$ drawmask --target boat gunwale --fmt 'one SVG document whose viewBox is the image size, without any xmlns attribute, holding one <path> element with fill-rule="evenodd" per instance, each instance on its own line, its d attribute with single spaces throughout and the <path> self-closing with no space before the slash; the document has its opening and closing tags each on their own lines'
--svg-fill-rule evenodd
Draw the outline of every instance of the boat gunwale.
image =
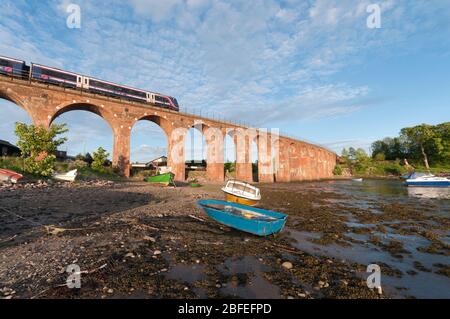
<svg viewBox="0 0 450 319">
<path fill-rule="evenodd" d="M 201 208 L 212 209 L 218 212 L 223 213 L 228 215 L 232 215 L 220 209 L 215 207 L 209 206 L 210 205 L 217 205 L 230 206 L 241 209 L 250 211 L 264 215 L 270 217 L 275 218 L 275 221 L 259 221 L 257 222 L 273 223 L 278 221 L 287 219 L 288 215 L 283 213 L 273 211 L 240 204 L 232 202 L 228 202 L 220 200 L 200 200 L 196 203 Z M 244 216 L 237 215 L 233 215 L 233 216 L 247 220 Z"/>
<path fill-rule="evenodd" d="M 230 195 L 236 196 L 237 197 L 249 200 L 258 201 L 262 200 L 261 199 L 261 195 L 257 196 L 256 195 L 253 199 L 252 197 L 241 194 L 237 194 L 230 191 L 225 188 L 227 187 L 223 187 L 221 190 L 226 193 Z"/>
</svg>

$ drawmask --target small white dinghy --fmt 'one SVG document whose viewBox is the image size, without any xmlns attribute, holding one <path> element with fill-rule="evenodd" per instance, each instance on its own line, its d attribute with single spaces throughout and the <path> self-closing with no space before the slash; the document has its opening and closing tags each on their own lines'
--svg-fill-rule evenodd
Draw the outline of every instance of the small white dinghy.
<svg viewBox="0 0 450 319">
<path fill-rule="evenodd" d="M 233 180 L 229 180 L 226 185 L 222 190 L 226 196 L 226 201 L 240 204 L 250 206 L 256 206 L 261 199 L 260 189 L 248 183 L 243 181 Z"/>
<path fill-rule="evenodd" d="M 55 173 L 51 176 L 55 179 L 63 181 L 73 182 L 75 179 L 77 175 L 77 169 L 73 170 L 72 170 L 66 173 Z"/>
<path fill-rule="evenodd" d="M 363 182 L 363 178 L 356 178 L 351 180 L 354 182 Z"/>
</svg>

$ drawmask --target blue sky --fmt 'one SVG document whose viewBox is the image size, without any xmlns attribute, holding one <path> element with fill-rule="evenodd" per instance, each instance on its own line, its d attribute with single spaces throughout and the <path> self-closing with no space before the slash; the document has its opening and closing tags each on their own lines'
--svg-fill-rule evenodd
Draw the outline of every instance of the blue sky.
<svg viewBox="0 0 450 319">
<path fill-rule="evenodd" d="M 402 127 L 424 123 L 434 124 L 450 120 L 450 1 L 341 0 L 275 1 L 140 0 L 120 1 L 55 0 L 47 1 L 3 0 L 0 15 L 0 54 L 70 70 L 121 83 L 176 96 L 183 109 L 214 113 L 219 116 L 244 121 L 258 127 L 279 128 L 281 132 L 323 145 L 338 152 L 344 147 L 353 146 L 368 149 L 374 140 L 397 134 Z M 112 132 L 104 121 L 93 114 L 78 111 L 63 114 L 56 122 L 69 124 L 69 141 L 63 148 L 74 154 L 103 146 L 112 152 Z M 147 122 L 139 122 L 132 130 L 132 160 L 145 160 L 165 153 L 166 141 L 161 129 Z M 25 112 L 8 102 L 0 100 L 0 139 L 15 141 L 13 131 L 14 121 L 29 121 Z M 66 26 L 67 6 L 73 2 L 81 7 L 81 29 L 71 29 Z M 381 12 L 381 29 L 367 29 L 367 6 L 372 3 L 380 4 Z M 195 147 L 194 156 L 201 158 L 200 143 L 194 142 Z M 235 154 L 230 146 L 229 154 Z M 196 134 L 196 141 L 202 138 Z"/>
</svg>

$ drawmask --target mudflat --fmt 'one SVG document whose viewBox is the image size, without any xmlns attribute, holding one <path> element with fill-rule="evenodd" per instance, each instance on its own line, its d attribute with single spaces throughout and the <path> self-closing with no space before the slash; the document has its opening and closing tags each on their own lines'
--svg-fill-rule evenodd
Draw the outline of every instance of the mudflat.
<svg viewBox="0 0 450 319">
<path fill-rule="evenodd" d="M 449 260 L 449 200 L 445 198 L 431 199 L 410 196 L 402 191 L 380 192 L 375 184 L 368 184 L 369 191 L 364 191 L 364 185 L 355 186 L 349 181 L 326 181 L 320 182 L 260 185 L 263 197 L 259 206 L 289 214 L 286 228 L 280 234 L 263 238 L 241 232 L 216 223 L 195 206 L 197 200 L 207 198 L 224 199 L 219 185 L 208 185 L 198 188 L 183 186 L 172 188 L 154 186 L 140 182 L 95 183 L 78 182 L 73 184 L 57 183 L 21 188 L 2 187 L 0 193 L 0 297 L 7 298 L 305 298 L 356 298 L 435 297 L 438 290 L 441 297 L 450 297 Z M 381 266 L 383 294 L 368 288 L 366 268 L 371 262 Z M 80 266 L 80 289 L 67 287 L 67 267 L 73 264 Z M 430 289 L 434 282 L 444 289 Z"/>
</svg>

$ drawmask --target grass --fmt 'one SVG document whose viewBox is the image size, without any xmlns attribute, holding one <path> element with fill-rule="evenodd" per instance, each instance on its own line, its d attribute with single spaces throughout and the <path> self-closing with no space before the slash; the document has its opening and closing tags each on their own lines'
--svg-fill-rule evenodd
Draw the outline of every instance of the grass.
<svg viewBox="0 0 450 319">
<path fill-rule="evenodd" d="M 78 173 L 77 180 L 106 180 L 117 181 L 123 178 L 111 167 L 104 167 L 104 171 L 101 172 L 94 170 L 90 167 L 76 167 L 74 162 L 56 162 L 55 167 L 55 171 L 60 172 L 66 172 L 74 169 L 78 169 Z M 24 175 L 27 180 L 48 179 L 45 177 L 34 175 L 24 172 L 23 166 L 23 162 L 22 158 L 18 157 L 0 157 L 0 168 L 9 169 Z"/>
<path fill-rule="evenodd" d="M 101 172 L 94 170 L 93 169 L 89 167 L 84 167 L 86 168 L 78 168 L 78 171 L 77 180 L 101 180 L 118 181 L 122 179 L 124 178 L 116 172 L 113 168 L 109 167 L 105 167 L 105 171 Z"/>
<path fill-rule="evenodd" d="M 21 173 L 23 172 L 23 161 L 21 158 L 17 157 L 0 157 L 0 167 L 3 168 L 13 170 L 18 172 Z"/>
</svg>

